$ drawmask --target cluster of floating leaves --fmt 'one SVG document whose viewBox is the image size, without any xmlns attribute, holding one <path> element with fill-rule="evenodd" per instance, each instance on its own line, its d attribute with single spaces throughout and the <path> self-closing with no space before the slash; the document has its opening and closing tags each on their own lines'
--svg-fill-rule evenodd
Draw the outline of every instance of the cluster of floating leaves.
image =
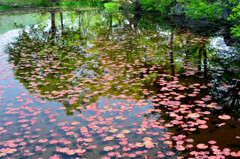
<svg viewBox="0 0 240 159">
<path fill-rule="evenodd" d="M 202 96 L 201 92 L 211 87 L 215 84 L 201 82 L 203 75 L 198 75 L 199 69 L 195 66 L 200 62 L 181 56 L 176 56 L 184 52 L 193 53 L 196 48 L 205 49 L 209 39 L 187 33 L 177 34 L 177 32 L 155 32 L 142 29 L 129 29 L 117 28 L 114 33 L 105 30 L 98 34 L 94 32 L 86 37 L 79 38 L 74 32 L 68 35 L 55 35 L 42 32 L 38 37 L 31 35 L 34 31 L 28 33 L 24 31 L 10 47 L 8 51 L 10 64 L 5 66 L 0 73 L 2 82 L 10 79 L 14 82 L 2 85 L 1 99 L 2 111 L 0 130 L 1 138 L 0 157 L 16 157 L 47 156 L 52 159 L 61 157 L 90 158 L 98 157 L 105 158 L 133 158 L 137 157 L 148 158 L 164 158 L 175 156 L 182 159 L 186 155 L 190 157 L 198 157 L 213 158 L 229 156 L 234 157 L 240 157 L 240 151 L 233 151 L 229 148 L 220 149 L 216 141 L 211 140 L 207 143 L 195 143 L 193 138 L 189 138 L 189 134 L 207 129 L 210 116 L 214 111 L 220 111 L 222 107 L 215 103 L 209 94 Z M 226 114 L 218 115 L 218 127 L 222 126 L 232 117 Z M 18 95 L 9 97 L 10 88 L 15 88 Z M 17 78 L 22 85 L 14 81 L 13 77 Z M 233 86 L 225 86 L 219 89 L 228 89 Z M 13 74 L 9 73 L 9 68 L 13 68 Z M 200 78 L 199 83 L 193 80 Z M 64 111 L 70 116 L 65 116 Z M 239 78 L 234 80 L 239 82 Z M 235 140 L 239 140 L 238 135 Z M 7 60 L 3 57 L 2 61 Z"/>
</svg>

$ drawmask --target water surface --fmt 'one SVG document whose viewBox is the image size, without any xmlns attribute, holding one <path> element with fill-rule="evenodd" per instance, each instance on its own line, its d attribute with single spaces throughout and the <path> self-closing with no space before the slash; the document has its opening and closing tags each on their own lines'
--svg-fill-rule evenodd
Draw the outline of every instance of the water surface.
<svg viewBox="0 0 240 159">
<path fill-rule="evenodd" d="M 230 158 L 239 156 L 240 125 L 239 120 L 239 93 L 240 83 L 239 79 L 240 71 L 239 66 L 240 52 L 237 39 L 229 38 L 227 29 L 220 32 L 222 26 L 195 26 L 190 24 L 180 25 L 173 19 L 140 13 L 129 13 L 123 12 L 111 13 L 100 10 L 86 11 L 64 11 L 52 9 L 47 12 L 31 13 L 19 13 L 12 15 L 0 15 L 4 19 L 9 19 L 7 23 L 2 23 L 0 35 L 0 58 L 1 62 L 0 75 L 0 110 L 1 114 L 0 119 L 0 156 L 7 158 L 128 158 L 154 158 L 215 157 Z"/>
</svg>

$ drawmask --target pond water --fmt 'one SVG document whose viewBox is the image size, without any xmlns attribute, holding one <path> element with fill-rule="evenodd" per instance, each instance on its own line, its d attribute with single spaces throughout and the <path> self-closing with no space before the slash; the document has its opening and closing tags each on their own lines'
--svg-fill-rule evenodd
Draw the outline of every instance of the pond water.
<svg viewBox="0 0 240 159">
<path fill-rule="evenodd" d="M 194 24 L 190 23 L 179 24 L 176 19 L 140 13 L 121 12 L 109 13 L 102 10 L 84 11 L 63 11 L 55 9 L 47 11 L 28 13 L 17 12 L 13 14 L 1 15 L 2 23 L 0 27 L 0 113 L 0 158 L 7 158 L 114 158 L 227 158 L 240 157 L 240 119 L 239 115 L 240 93 L 240 49 L 238 43 L 229 36 L 229 30 L 224 26 Z"/>
</svg>

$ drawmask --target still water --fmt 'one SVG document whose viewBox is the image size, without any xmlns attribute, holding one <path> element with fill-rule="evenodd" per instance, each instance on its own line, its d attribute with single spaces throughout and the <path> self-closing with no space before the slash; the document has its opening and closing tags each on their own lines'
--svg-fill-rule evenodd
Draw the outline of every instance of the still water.
<svg viewBox="0 0 240 159">
<path fill-rule="evenodd" d="M 240 93 L 240 49 L 237 40 L 229 36 L 229 31 L 225 26 L 193 24 L 191 22 L 179 23 L 174 17 L 168 18 L 157 15 L 152 16 L 148 14 L 123 12 L 109 13 L 101 10 L 85 11 L 64 11 L 53 9 L 47 11 L 28 13 L 18 12 L 6 15 L 1 15 L 0 36 L 0 114 L 0 158 L 91 158 L 191 158 L 231 158 L 240 156 L 240 119 L 239 115 Z"/>
</svg>

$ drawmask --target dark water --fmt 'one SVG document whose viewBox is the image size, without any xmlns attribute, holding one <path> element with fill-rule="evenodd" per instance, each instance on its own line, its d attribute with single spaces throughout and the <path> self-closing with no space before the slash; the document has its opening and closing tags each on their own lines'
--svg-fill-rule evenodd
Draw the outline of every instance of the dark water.
<svg viewBox="0 0 240 159">
<path fill-rule="evenodd" d="M 102 11 L 71 11 L 49 10 L 48 12 L 30 13 L 24 14 L 20 12 L 12 15 L 1 15 L 0 54 L 1 65 L 0 70 L 0 113 L 0 153 L 1 158 L 128 158 L 211 158 L 231 158 L 240 156 L 239 102 L 240 74 L 240 51 L 237 40 L 231 37 L 227 27 L 217 25 L 184 20 L 162 17 L 158 15 L 153 16 L 140 13 L 110 13 Z"/>
</svg>

